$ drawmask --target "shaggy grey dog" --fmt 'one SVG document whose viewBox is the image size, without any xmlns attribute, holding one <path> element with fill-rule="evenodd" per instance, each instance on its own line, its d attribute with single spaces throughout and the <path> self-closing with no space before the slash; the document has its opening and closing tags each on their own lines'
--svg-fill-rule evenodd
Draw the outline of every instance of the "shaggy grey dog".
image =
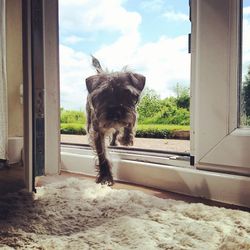
<svg viewBox="0 0 250 250">
<path fill-rule="evenodd" d="M 98 60 L 92 56 L 92 63 L 98 74 L 88 77 L 86 80 L 86 85 L 88 93 L 86 108 L 87 112 L 87 130 L 89 134 L 91 145 L 97 154 L 99 163 L 98 168 L 98 175 L 96 181 L 98 183 L 113 185 L 113 179 L 111 171 L 111 164 L 107 157 L 106 152 L 105 139 L 108 135 L 112 137 L 110 145 L 117 146 L 117 139 L 121 145 L 133 145 L 134 131 L 134 127 L 137 119 L 136 106 L 139 100 L 140 95 L 145 85 L 145 77 L 142 75 L 127 71 L 116 72 L 110 73 L 103 70 Z"/>
</svg>

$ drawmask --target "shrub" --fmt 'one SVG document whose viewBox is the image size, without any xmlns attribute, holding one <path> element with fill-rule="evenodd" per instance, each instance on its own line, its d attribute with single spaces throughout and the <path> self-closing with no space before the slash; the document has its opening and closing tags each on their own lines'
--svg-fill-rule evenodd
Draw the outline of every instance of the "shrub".
<svg viewBox="0 0 250 250">
<path fill-rule="evenodd" d="M 136 132 L 136 137 L 145 138 L 170 138 L 168 139 L 175 138 L 176 136 L 176 132 L 179 131 L 188 131 L 190 130 L 189 126 L 185 126 L 167 125 L 160 125 L 151 124 L 143 125 L 139 124 L 137 127 Z"/>
<path fill-rule="evenodd" d="M 82 111 L 65 110 L 61 109 L 61 115 L 60 119 L 61 123 L 74 123 L 85 124 L 86 122 L 86 116 L 84 112 Z"/>
<path fill-rule="evenodd" d="M 187 95 L 181 95 L 183 96 L 178 97 L 176 101 L 177 101 L 176 103 L 178 108 L 183 108 L 189 110 L 190 108 L 190 97 Z"/>
<path fill-rule="evenodd" d="M 175 92 L 177 97 L 176 98 L 176 104 L 178 108 L 184 108 L 188 110 L 189 110 L 190 102 L 190 92 L 189 88 L 185 86 L 178 83 L 177 83 L 174 89 L 174 93 Z"/>
<path fill-rule="evenodd" d="M 160 111 L 163 105 L 159 95 L 153 90 L 152 89 L 148 89 L 146 88 L 143 92 L 142 97 L 140 100 L 137 110 L 139 114 L 139 121 L 143 121 L 146 117 L 147 118 L 154 116 L 154 114 Z"/>
<path fill-rule="evenodd" d="M 73 123 L 61 123 L 61 134 L 73 134 L 82 135 L 86 135 L 85 124 Z"/>
<path fill-rule="evenodd" d="M 158 94 L 155 91 L 150 89 L 146 89 L 141 99 L 137 109 L 139 114 L 138 121 L 141 124 L 169 124 L 190 125 L 190 114 L 189 109 L 190 101 L 189 92 L 188 88 L 185 88 L 178 85 L 177 97 L 169 97 L 162 100 Z"/>
<path fill-rule="evenodd" d="M 244 81 L 242 82 L 241 91 L 241 119 L 240 119 L 242 127 L 243 126 L 250 126 L 250 66 L 249 64 L 247 73 L 246 73 Z"/>
<path fill-rule="evenodd" d="M 144 119 L 142 123 L 145 124 L 168 124 L 185 125 L 189 125 L 190 123 L 190 114 L 188 110 L 183 108 L 177 108 L 176 106 L 170 105 L 166 105 L 161 111 L 156 114 L 152 117 Z"/>
<path fill-rule="evenodd" d="M 136 133 L 136 137 L 145 138 L 160 138 L 164 139 L 165 138 L 169 138 L 169 139 L 179 137 L 175 134 L 180 131 L 188 131 L 190 130 L 189 126 L 171 125 L 157 124 L 159 125 L 153 124 L 139 125 L 141 124 L 137 125 Z M 86 135 L 86 131 L 83 124 L 67 123 L 69 124 L 61 124 L 61 133 L 64 134 L 69 134 Z M 187 137 L 185 138 L 180 138 L 183 139 L 188 139 Z"/>
</svg>

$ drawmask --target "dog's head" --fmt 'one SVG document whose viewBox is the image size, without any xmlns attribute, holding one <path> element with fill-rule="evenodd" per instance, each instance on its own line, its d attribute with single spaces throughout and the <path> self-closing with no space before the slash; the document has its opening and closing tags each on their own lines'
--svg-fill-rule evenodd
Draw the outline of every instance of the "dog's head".
<svg viewBox="0 0 250 250">
<path fill-rule="evenodd" d="M 136 120 L 136 105 L 138 101 L 145 84 L 145 77 L 139 74 L 128 72 L 120 72 L 116 73 L 104 73 L 91 76 L 86 79 L 86 84 L 89 95 L 88 100 L 92 108 L 101 127 L 106 129 L 111 128 L 117 128 L 125 126 L 130 124 L 134 125 Z"/>
</svg>

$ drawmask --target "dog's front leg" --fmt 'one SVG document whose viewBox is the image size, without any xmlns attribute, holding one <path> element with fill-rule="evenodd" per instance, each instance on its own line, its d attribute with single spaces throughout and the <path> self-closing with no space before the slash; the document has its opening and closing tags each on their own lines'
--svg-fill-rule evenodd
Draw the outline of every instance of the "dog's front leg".
<svg viewBox="0 0 250 250">
<path fill-rule="evenodd" d="M 133 145 L 134 133 L 132 124 L 130 124 L 130 125 L 124 128 L 123 136 L 119 138 L 119 141 L 122 145 L 127 146 L 131 145 L 131 146 Z"/>
<path fill-rule="evenodd" d="M 111 165 L 108 159 L 107 159 L 105 147 L 105 138 L 103 133 L 101 132 L 95 132 L 95 137 L 94 142 L 96 151 L 98 156 L 99 164 L 98 175 L 96 181 L 98 183 L 104 184 L 113 185 L 113 179 L 111 171 Z"/>
<path fill-rule="evenodd" d="M 112 135 L 111 139 L 110 146 L 117 146 L 117 137 L 119 133 L 119 130 L 116 130 Z"/>
</svg>

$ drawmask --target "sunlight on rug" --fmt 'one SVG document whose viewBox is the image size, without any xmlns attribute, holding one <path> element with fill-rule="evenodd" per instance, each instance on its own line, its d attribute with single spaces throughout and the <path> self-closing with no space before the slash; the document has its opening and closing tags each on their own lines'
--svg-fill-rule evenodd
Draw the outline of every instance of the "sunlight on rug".
<svg viewBox="0 0 250 250">
<path fill-rule="evenodd" d="M 150 196 L 138 191 L 116 190 L 106 186 L 102 186 L 89 181 L 72 178 L 66 181 L 39 188 L 37 194 L 33 195 L 25 192 L 12 193 L 0 199 L 0 249 L 117 249 L 146 249 L 250 249 L 250 214 L 246 212 L 208 206 L 201 204 L 190 204 L 180 201 L 166 200 Z"/>
</svg>

